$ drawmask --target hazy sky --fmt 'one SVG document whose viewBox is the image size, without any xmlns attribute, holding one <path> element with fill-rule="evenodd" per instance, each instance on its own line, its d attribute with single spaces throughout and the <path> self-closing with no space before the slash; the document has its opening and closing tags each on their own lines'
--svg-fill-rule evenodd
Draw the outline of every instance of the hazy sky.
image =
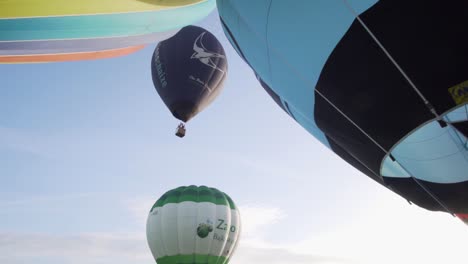
<svg viewBox="0 0 468 264">
<path fill-rule="evenodd" d="M 216 13 L 200 23 L 218 37 L 226 49 L 229 62 L 229 74 L 223 92 L 213 104 L 188 124 L 187 136 L 182 140 L 173 135 L 178 120 L 173 118 L 154 90 L 150 73 L 150 61 L 155 44 L 130 56 L 105 60 L 47 64 L 15 65 L 0 65 L 0 264 L 41 264 L 154 263 L 145 238 L 145 221 L 151 205 L 167 190 L 183 185 L 208 185 L 227 192 L 239 205 L 244 228 L 240 245 L 231 264 L 251 264 L 410 263 L 460 263 L 466 260 L 466 240 L 468 229 L 463 223 L 447 214 L 430 212 L 409 204 L 403 199 L 374 182 L 337 157 L 285 114 L 262 89 L 252 72 L 235 53 L 223 34 Z"/>
</svg>

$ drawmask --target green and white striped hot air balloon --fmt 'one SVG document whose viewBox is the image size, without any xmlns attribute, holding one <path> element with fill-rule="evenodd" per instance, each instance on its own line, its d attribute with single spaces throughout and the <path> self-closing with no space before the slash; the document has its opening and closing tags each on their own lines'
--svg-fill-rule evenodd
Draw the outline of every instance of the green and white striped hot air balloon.
<svg viewBox="0 0 468 264">
<path fill-rule="evenodd" d="M 169 191 L 159 198 L 150 211 L 147 222 L 147 240 L 153 256 L 158 264 L 226 264 L 234 252 L 239 239 L 241 225 L 239 211 L 230 197 L 217 189 L 204 186 L 184 186 Z"/>
</svg>

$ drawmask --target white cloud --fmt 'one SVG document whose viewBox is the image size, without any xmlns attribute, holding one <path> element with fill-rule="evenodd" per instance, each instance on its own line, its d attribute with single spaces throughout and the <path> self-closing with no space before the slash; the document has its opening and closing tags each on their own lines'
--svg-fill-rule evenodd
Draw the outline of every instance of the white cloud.
<svg viewBox="0 0 468 264">
<path fill-rule="evenodd" d="M 358 218 L 346 220 L 345 215 L 341 224 L 336 226 L 335 230 L 321 234 L 305 234 L 305 239 L 289 245 L 294 252 L 301 253 L 313 251 L 322 254 L 331 254 L 355 260 L 358 263 L 369 264 L 374 263 L 389 264 L 400 263 L 404 264 L 417 263 L 434 264 L 439 263 L 460 262 L 465 258 L 466 246 L 465 240 L 468 234 L 468 228 L 460 221 L 445 213 L 428 211 L 418 207 L 406 204 L 396 195 L 387 200 L 379 200 L 374 202 L 374 206 L 366 209 Z"/>
<path fill-rule="evenodd" d="M 243 229 L 240 244 L 231 262 L 233 264 L 274 264 L 279 263 L 308 264 L 368 264 L 421 263 L 430 264 L 463 261 L 466 248 L 465 241 L 468 234 L 468 228 L 460 222 L 443 213 L 428 212 L 415 206 L 404 205 L 400 198 L 391 195 L 392 199 L 376 201 L 365 210 L 361 210 L 360 218 L 343 218 L 333 231 L 319 233 L 304 233 L 301 240 L 291 242 L 281 241 L 281 237 L 288 238 L 288 232 L 300 232 L 300 229 L 284 230 L 283 227 L 290 217 L 280 208 L 267 205 L 249 204 L 240 206 Z M 144 229 L 148 211 L 155 199 L 154 197 L 137 197 L 132 199 L 122 200 L 121 204 L 131 212 L 141 228 L 137 233 L 86 233 L 66 235 L 56 235 L 41 233 L 0 233 L 0 264 L 32 263 L 91 264 L 109 263 L 120 264 L 137 262 L 142 263 L 154 263 L 147 243 Z M 272 242 L 271 235 L 280 238 Z"/>
<path fill-rule="evenodd" d="M 268 228 L 275 224 L 286 217 L 286 214 L 279 208 L 269 206 L 255 205 L 247 205 L 241 206 L 239 208 L 241 214 L 242 226 L 242 235 L 246 237 L 255 237 L 262 236 L 263 232 L 268 231 Z"/>
<path fill-rule="evenodd" d="M 231 263 L 235 264 L 237 263 L 274 264 L 278 263 L 299 264 L 326 264 L 353 263 L 344 258 L 332 257 L 334 255 L 328 255 L 313 254 L 293 251 L 291 246 L 272 243 L 268 240 L 267 236 L 272 234 L 285 235 L 290 231 L 279 228 L 281 221 L 287 219 L 287 214 L 281 208 L 265 205 L 245 205 L 239 207 L 241 213 L 242 225 L 242 232 L 240 244 Z"/>
<path fill-rule="evenodd" d="M 0 233 L 0 261 L 2 264 L 33 263 L 40 263 L 83 264 L 81 263 L 94 264 L 113 263 L 117 264 L 136 263 L 154 263 L 143 234 L 114 234 L 98 233 L 74 235 L 29 234 L 7 233 Z M 246 264 L 268 264 L 284 263 L 299 264 L 331 264 L 352 263 L 338 258 L 295 253 L 289 250 L 280 248 L 258 248 L 247 245 L 243 245 L 238 248 L 235 256 L 231 262 L 233 264 L 239 263 Z"/>
<path fill-rule="evenodd" d="M 145 196 L 145 197 L 141 196 L 143 197 L 135 197 L 128 199 L 126 199 L 122 202 L 124 207 L 128 208 L 127 209 L 133 217 L 133 218 L 140 227 L 146 227 L 146 223 L 148 215 L 149 212 L 151 208 L 156 201 L 158 197 Z"/>
<path fill-rule="evenodd" d="M 238 249 L 230 264 L 250 264 L 281 264 L 285 263 L 290 264 L 346 264 L 354 263 L 348 260 L 335 257 L 324 256 L 308 254 L 302 254 L 296 253 L 290 250 L 282 248 L 260 248 L 249 246 L 245 246 L 241 245 Z"/>
<path fill-rule="evenodd" d="M 241 215 L 247 231 L 232 263 L 345 263 L 368 264 L 420 263 L 431 264 L 453 262 L 460 262 L 465 258 L 466 246 L 465 240 L 468 234 L 468 228 L 460 221 L 445 213 L 428 211 L 416 206 L 410 206 L 390 192 L 387 199 L 375 200 L 364 210 L 360 210 L 359 217 L 348 218 L 345 214 L 333 230 L 321 233 L 305 233 L 300 241 L 272 243 L 270 239 L 264 237 L 268 234 L 276 234 L 280 236 L 287 236 L 281 226 L 288 221 L 288 216 L 279 208 L 264 206 L 246 206 Z M 293 232 L 300 232 L 299 229 Z"/>
</svg>

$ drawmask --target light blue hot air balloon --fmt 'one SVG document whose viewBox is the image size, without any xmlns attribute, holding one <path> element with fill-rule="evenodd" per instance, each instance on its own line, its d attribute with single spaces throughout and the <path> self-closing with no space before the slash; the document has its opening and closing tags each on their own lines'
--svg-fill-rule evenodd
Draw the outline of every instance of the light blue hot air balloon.
<svg viewBox="0 0 468 264">
<path fill-rule="evenodd" d="M 295 1 L 281 0 L 217 0 L 218 9 L 226 35 L 238 53 L 254 71 L 261 84 L 281 108 L 314 136 L 338 155 L 374 180 L 420 206 L 430 210 L 449 212 L 468 222 L 468 65 L 465 61 L 468 57 L 468 28 L 465 20 L 468 1 L 404 0 L 299 0 Z"/>
</svg>

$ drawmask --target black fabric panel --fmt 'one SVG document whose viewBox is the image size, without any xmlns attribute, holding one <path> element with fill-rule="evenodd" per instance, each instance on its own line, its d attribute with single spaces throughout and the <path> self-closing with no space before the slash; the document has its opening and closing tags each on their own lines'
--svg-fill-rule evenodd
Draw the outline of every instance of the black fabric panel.
<svg viewBox="0 0 468 264">
<path fill-rule="evenodd" d="M 193 26 L 189 26 L 183 28 L 174 36 L 158 44 L 153 55 L 151 65 L 153 82 L 157 91 L 168 108 L 176 118 L 186 122 L 203 109 L 218 95 L 223 86 L 227 70 L 227 62 L 223 47 L 214 35 L 202 28 Z"/>
<path fill-rule="evenodd" d="M 468 121 L 466 121 L 462 122 L 452 123 L 452 125 L 466 137 L 468 138 Z"/>
<path fill-rule="evenodd" d="M 359 16 L 391 54 L 409 77 L 440 114 L 457 106 L 448 89 L 468 79 L 468 47 L 468 27 L 466 21 L 466 12 L 468 8 L 468 1 L 451 1 L 447 3 L 439 1 L 408 0 L 382 0 Z M 434 117 L 413 88 L 360 23 L 355 21 L 331 54 L 324 67 L 315 88 L 387 151 L 414 129 Z M 318 126 L 328 137 L 332 149 L 345 160 L 372 178 L 376 180 L 375 174 L 380 174 L 380 166 L 385 154 L 379 147 L 316 92 L 315 111 L 315 119 Z M 384 184 L 407 199 L 429 210 L 443 210 L 443 208 L 414 181 L 407 178 L 386 178 Z M 468 192 L 468 183 L 456 184 L 439 184 L 424 182 L 432 192 L 456 213 L 467 212 Z"/>
<path fill-rule="evenodd" d="M 468 50 L 467 46 L 468 40 L 468 27 L 466 18 L 468 9 L 468 1 L 461 0 L 449 1 L 425 0 L 380 0 L 377 4 L 360 16 L 369 28 L 401 66 L 407 74 L 440 114 L 451 108 L 456 104 L 447 89 L 462 82 L 468 80 Z"/>
<path fill-rule="evenodd" d="M 419 125 L 433 117 L 424 104 L 398 70 L 384 54 L 380 48 L 358 22 L 354 22 L 350 29 L 333 51 L 324 67 L 318 82 L 316 89 L 335 105 L 385 149 L 389 150 L 398 141 Z M 333 133 L 342 133 L 339 124 L 347 125 L 346 117 L 340 116 L 336 121 L 335 128 L 332 130 L 319 126 L 326 133 L 333 137 Z M 328 118 L 329 112 L 315 105 L 315 117 L 317 121 Z M 350 134 L 361 134 L 357 128 L 350 128 L 357 131 Z M 367 139 L 367 144 L 374 145 L 371 141 Z"/>
<path fill-rule="evenodd" d="M 451 184 L 443 184 L 427 182 L 422 180 L 417 180 L 423 185 L 434 195 L 444 203 L 452 213 L 460 213 L 464 214 L 468 213 L 468 208 L 466 204 L 468 203 L 468 182 L 464 182 Z M 436 211 L 445 211 L 443 207 L 434 199 L 411 178 L 397 178 L 385 177 L 385 182 L 392 188 L 398 190 L 403 197 L 424 208 Z"/>
<path fill-rule="evenodd" d="M 349 163 L 359 169 L 364 173 L 368 175 L 380 175 L 380 163 L 385 154 L 379 147 L 371 142 L 367 136 L 360 131 L 350 122 L 346 119 L 331 105 L 326 101 L 317 93 L 315 93 L 315 120 L 317 125 L 325 134 L 328 138 L 333 151 L 339 155 Z M 363 170 L 357 165 L 356 160 L 360 163 L 364 163 L 373 173 L 369 174 L 366 170 Z M 344 153 L 348 151 L 348 155 Z"/>
<path fill-rule="evenodd" d="M 383 184 L 383 183 L 380 177 L 378 176 L 379 174 L 374 171 L 370 170 L 363 164 L 364 162 L 358 160 L 352 156 L 350 154 L 346 149 L 336 143 L 334 139 L 327 137 L 328 143 L 329 141 L 330 146 L 336 154 L 346 161 L 351 165 L 374 180 L 381 184 Z"/>
</svg>

